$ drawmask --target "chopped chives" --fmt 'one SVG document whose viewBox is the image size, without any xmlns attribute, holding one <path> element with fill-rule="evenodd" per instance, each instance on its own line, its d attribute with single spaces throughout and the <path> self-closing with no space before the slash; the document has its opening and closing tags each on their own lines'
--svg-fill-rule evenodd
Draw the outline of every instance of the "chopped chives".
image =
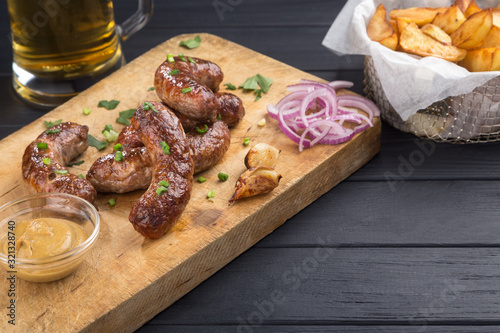
<svg viewBox="0 0 500 333">
<path fill-rule="evenodd" d="M 157 184 L 160 186 L 168 187 L 170 185 L 168 181 L 164 180 L 161 181 Z"/>
<path fill-rule="evenodd" d="M 217 120 L 221 120 L 222 118 L 221 114 L 219 113 L 218 112 L 217 119 Z"/>
<path fill-rule="evenodd" d="M 178 55 L 180 60 L 182 61 L 186 61 L 185 58 L 184 54 L 182 53 L 181 53 Z"/>
<path fill-rule="evenodd" d="M 243 145 L 246 146 L 250 143 L 250 138 L 246 137 L 248 138 L 244 138 Z"/>
<path fill-rule="evenodd" d="M 166 154 L 170 154 L 170 148 L 166 142 L 164 141 L 163 140 L 160 144 L 161 147 L 165 155 Z"/>
<path fill-rule="evenodd" d="M 180 73 L 180 70 L 176 69 L 172 70 L 169 72 L 169 76 L 170 75 L 174 76 Z"/>
<path fill-rule="evenodd" d="M 175 61 L 174 56 L 173 54 L 168 54 L 167 56 L 167 60 L 169 63 L 173 63 Z"/>
<path fill-rule="evenodd" d="M 42 160 L 43 164 L 48 165 L 52 164 L 51 163 L 51 159 L 46 157 L 47 158 L 43 158 Z"/>
<path fill-rule="evenodd" d="M 188 57 L 188 60 L 190 63 L 197 64 L 195 60 L 194 60 L 190 57 Z"/>
<path fill-rule="evenodd" d="M 159 113 L 159 111 L 157 111 L 153 105 L 149 102 L 145 102 L 142 107 L 145 111 L 151 110 L 157 113 Z"/>
<path fill-rule="evenodd" d="M 116 151 L 115 154 L 115 161 L 119 162 L 123 161 L 123 152 L 121 151 Z"/>
<path fill-rule="evenodd" d="M 208 127 L 205 123 L 203 128 L 201 128 L 201 129 L 196 126 L 196 131 L 201 134 L 206 133 L 208 131 Z"/>
<path fill-rule="evenodd" d="M 192 92 L 192 88 L 190 87 L 182 89 L 182 93 L 185 93 L 183 94 L 187 93 Z"/>
<path fill-rule="evenodd" d="M 153 86 L 149 88 L 148 87 L 148 91 L 154 91 L 155 89 L 155 87 Z"/>
<path fill-rule="evenodd" d="M 115 206 L 116 204 L 116 200 L 112 198 L 113 199 L 109 199 L 108 202 L 111 207 Z"/>
<path fill-rule="evenodd" d="M 224 173 L 218 173 L 218 176 L 219 180 L 223 181 L 227 181 L 228 179 L 228 175 Z"/>
<path fill-rule="evenodd" d="M 123 148 L 122 144 L 118 143 L 114 145 L 113 148 L 114 151 L 122 151 L 123 149 Z"/>
<path fill-rule="evenodd" d="M 84 179 L 86 178 L 82 175 L 84 174 L 79 174 L 78 177 L 82 179 Z"/>
<path fill-rule="evenodd" d="M 42 149 L 47 149 L 48 147 L 47 143 L 39 142 L 37 144 L 37 148 Z"/>
<path fill-rule="evenodd" d="M 168 188 L 164 186 L 160 186 L 156 189 L 156 193 L 159 197 L 160 196 L 168 191 Z"/>
<path fill-rule="evenodd" d="M 84 115 L 88 115 L 92 112 L 89 108 L 85 107 L 83 109 L 83 113 Z"/>
<path fill-rule="evenodd" d="M 80 161 L 68 164 L 66 165 L 69 167 L 77 166 L 82 164 L 86 161 L 82 160 Z"/>
<path fill-rule="evenodd" d="M 68 171 L 66 170 L 54 170 L 54 173 L 61 174 L 68 174 Z"/>
<path fill-rule="evenodd" d="M 215 189 L 213 189 L 207 193 L 207 198 L 214 198 L 215 196 Z"/>
<path fill-rule="evenodd" d="M 45 133 L 48 134 L 55 134 L 61 132 L 61 130 L 59 129 L 55 129 L 51 130 L 46 130 Z"/>
<path fill-rule="evenodd" d="M 203 177 L 199 177 L 197 180 L 199 183 L 203 183 L 207 181 L 207 179 Z"/>
</svg>

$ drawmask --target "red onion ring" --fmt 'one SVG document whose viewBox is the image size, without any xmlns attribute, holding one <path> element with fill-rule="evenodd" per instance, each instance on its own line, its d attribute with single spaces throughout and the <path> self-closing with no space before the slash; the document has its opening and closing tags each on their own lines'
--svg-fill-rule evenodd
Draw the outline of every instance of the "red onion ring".
<svg viewBox="0 0 500 333">
<path fill-rule="evenodd" d="M 268 105 L 267 109 L 270 117 L 278 121 L 280 129 L 292 140 L 299 145 L 299 152 L 306 148 L 310 148 L 317 143 L 334 145 L 348 141 L 357 134 L 373 126 L 373 118 L 380 115 L 380 111 L 373 102 L 363 97 L 355 95 L 337 95 L 336 90 L 353 87 L 353 83 L 346 81 L 335 81 L 324 83 L 302 79 L 299 84 L 289 85 L 286 90 L 291 92 L 275 105 Z M 353 129 L 348 129 L 343 127 L 344 122 L 352 122 L 359 124 Z M 351 108 L 355 108 L 366 112 L 368 116 L 362 114 Z"/>
</svg>

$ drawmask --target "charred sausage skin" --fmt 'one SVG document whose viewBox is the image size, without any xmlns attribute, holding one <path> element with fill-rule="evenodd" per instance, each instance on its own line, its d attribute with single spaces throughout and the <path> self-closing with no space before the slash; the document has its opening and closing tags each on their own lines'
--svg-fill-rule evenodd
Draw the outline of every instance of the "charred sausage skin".
<svg viewBox="0 0 500 333">
<path fill-rule="evenodd" d="M 188 58 L 194 60 L 189 62 L 187 56 L 182 59 L 175 56 L 173 62 L 166 61 L 159 66 L 155 74 L 154 84 L 156 93 L 165 104 L 189 118 L 198 121 L 215 121 L 217 114 L 217 100 L 213 93 L 218 91 L 219 86 L 223 79 L 223 73 L 219 66 L 209 61 L 198 58 Z"/>
<path fill-rule="evenodd" d="M 72 174 L 68 173 L 65 167 L 68 163 L 86 150 L 89 146 L 88 137 L 88 127 L 70 122 L 65 122 L 52 127 L 38 136 L 25 150 L 22 162 L 22 172 L 24 180 L 38 193 L 49 192 L 54 192 L 72 194 L 94 203 L 97 193 L 89 181 Z M 43 143 L 47 145 L 46 149 L 37 147 L 37 143 Z"/>
<path fill-rule="evenodd" d="M 194 165 L 189 151 L 189 147 L 182 127 L 177 117 L 160 103 L 156 102 L 150 102 L 157 111 L 150 109 L 144 110 L 144 106 L 140 106 L 131 121 L 141 141 L 149 152 L 153 165 L 151 183 L 146 191 L 133 206 L 129 219 L 136 231 L 148 238 L 160 238 L 177 221 L 185 208 L 190 198 L 193 181 Z M 169 182 L 165 193 L 159 194 L 160 182 Z M 170 148 L 165 150 L 165 143 Z"/>
</svg>

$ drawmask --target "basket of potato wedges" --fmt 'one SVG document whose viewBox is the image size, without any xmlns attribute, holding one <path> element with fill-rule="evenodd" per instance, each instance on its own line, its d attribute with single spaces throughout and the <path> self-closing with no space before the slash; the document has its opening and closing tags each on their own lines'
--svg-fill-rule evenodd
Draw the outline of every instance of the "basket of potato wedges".
<svg viewBox="0 0 500 333">
<path fill-rule="evenodd" d="M 394 51 L 420 57 L 436 57 L 456 64 L 472 72 L 500 71 L 500 6 L 482 8 L 473 0 L 455 0 L 449 7 L 422 7 L 400 8 L 387 11 L 383 4 L 378 5 L 366 29 L 369 38 Z M 419 110 L 404 121 L 394 109 L 386 97 L 371 57 L 367 56 L 365 60 L 364 92 L 380 106 L 384 120 L 400 130 L 413 133 L 418 136 L 446 142 L 463 143 L 491 142 L 500 140 L 500 76 L 492 79 L 468 93 L 449 97 L 435 102 L 425 108 Z"/>
</svg>

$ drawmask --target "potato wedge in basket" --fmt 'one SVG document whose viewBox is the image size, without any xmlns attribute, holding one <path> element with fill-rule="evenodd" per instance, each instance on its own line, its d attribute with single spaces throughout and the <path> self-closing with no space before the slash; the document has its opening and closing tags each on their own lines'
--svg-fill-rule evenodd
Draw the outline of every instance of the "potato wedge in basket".
<svg viewBox="0 0 500 333">
<path fill-rule="evenodd" d="M 398 35 L 394 30 L 387 18 L 386 19 L 387 13 L 385 8 L 381 3 L 377 8 L 372 18 L 367 27 L 367 34 L 371 40 L 376 41 L 385 46 L 393 50 L 395 50 L 398 44 Z"/>
<path fill-rule="evenodd" d="M 470 4 L 471 0 L 455 0 L 453 4 L 453 6 L 457 6 L 460 10 L 464 14 Z"/>
<path fill-rule="evenodd" d="M 397 19 L 399 18 L 404 19 L 409 22 L 413 22 L 420 27 L 424 26 L 424 25 L 432 22 L 435 17 L 438 13 L 444 13 L 447 9 L 447 7 L 431 8 L 421 7 L 411 7 L 413 8 L 401 9 L 396 9 L 392 10 L 389 14 L 389 19 Z"/>
<path fill-rule="evenodd" d="M 451 45 L 446 45 L 423 33 L 413 21 L 405 29 L 401 34 L 400 39 L 400 45 L 403 50 L 410 53 L 422 56 L 432 56 L 454 62 L 459 61 L 465 58 L 467 51 Z"/>
<path fill-rule="evenodd" d="M 492 9 L 486 9 L 472 15 L 456 30 L 450 35 L 454 46 L 464 49 L 471 50 L 482 45 L 486 37 L 493 26 Z"/>
<path fill-rule="evenodd" d="M 468 18 L 472 15 L 476 13 L 481 11 L 481 9 L 474 0 L 472 0 L 464 13 L 465 17 Z"/>
<path fill-rule="evenodd" d="M 435 17 L 431 23 L 439 27 L 443 30 L 448 34 L 453 33 L 466 19 L 462 11 L 456 5 L 452 5 L 443 13 L 438 13 Z"/>
<path fill-rule="evenodd" d="M 451 37 L 444 31 L 439 27 L 435 25 L 431 24 L 427 24 L 421 28 L 421 31 L 431 37 L 442 43 L 447 45 L 451 45 L 452 44 Z"/>
<path fill-rule="evenodd" d="M 488 34 L 485 39 L 485 40 L 481 46 L 481 48 L 487 48 L 491 47 L 500 48 L 500 28 L 496 26 L 493 26 Z"/>
<path fill-rule="evenodd" d="M 493 47 L 491 48 L 483 48 L 472 50 L 467 52 L 467 56 L 457 64 L 464 67 L 471 72 L 490 71 L 500 71 L 500 49 Z"/>
</svg>

